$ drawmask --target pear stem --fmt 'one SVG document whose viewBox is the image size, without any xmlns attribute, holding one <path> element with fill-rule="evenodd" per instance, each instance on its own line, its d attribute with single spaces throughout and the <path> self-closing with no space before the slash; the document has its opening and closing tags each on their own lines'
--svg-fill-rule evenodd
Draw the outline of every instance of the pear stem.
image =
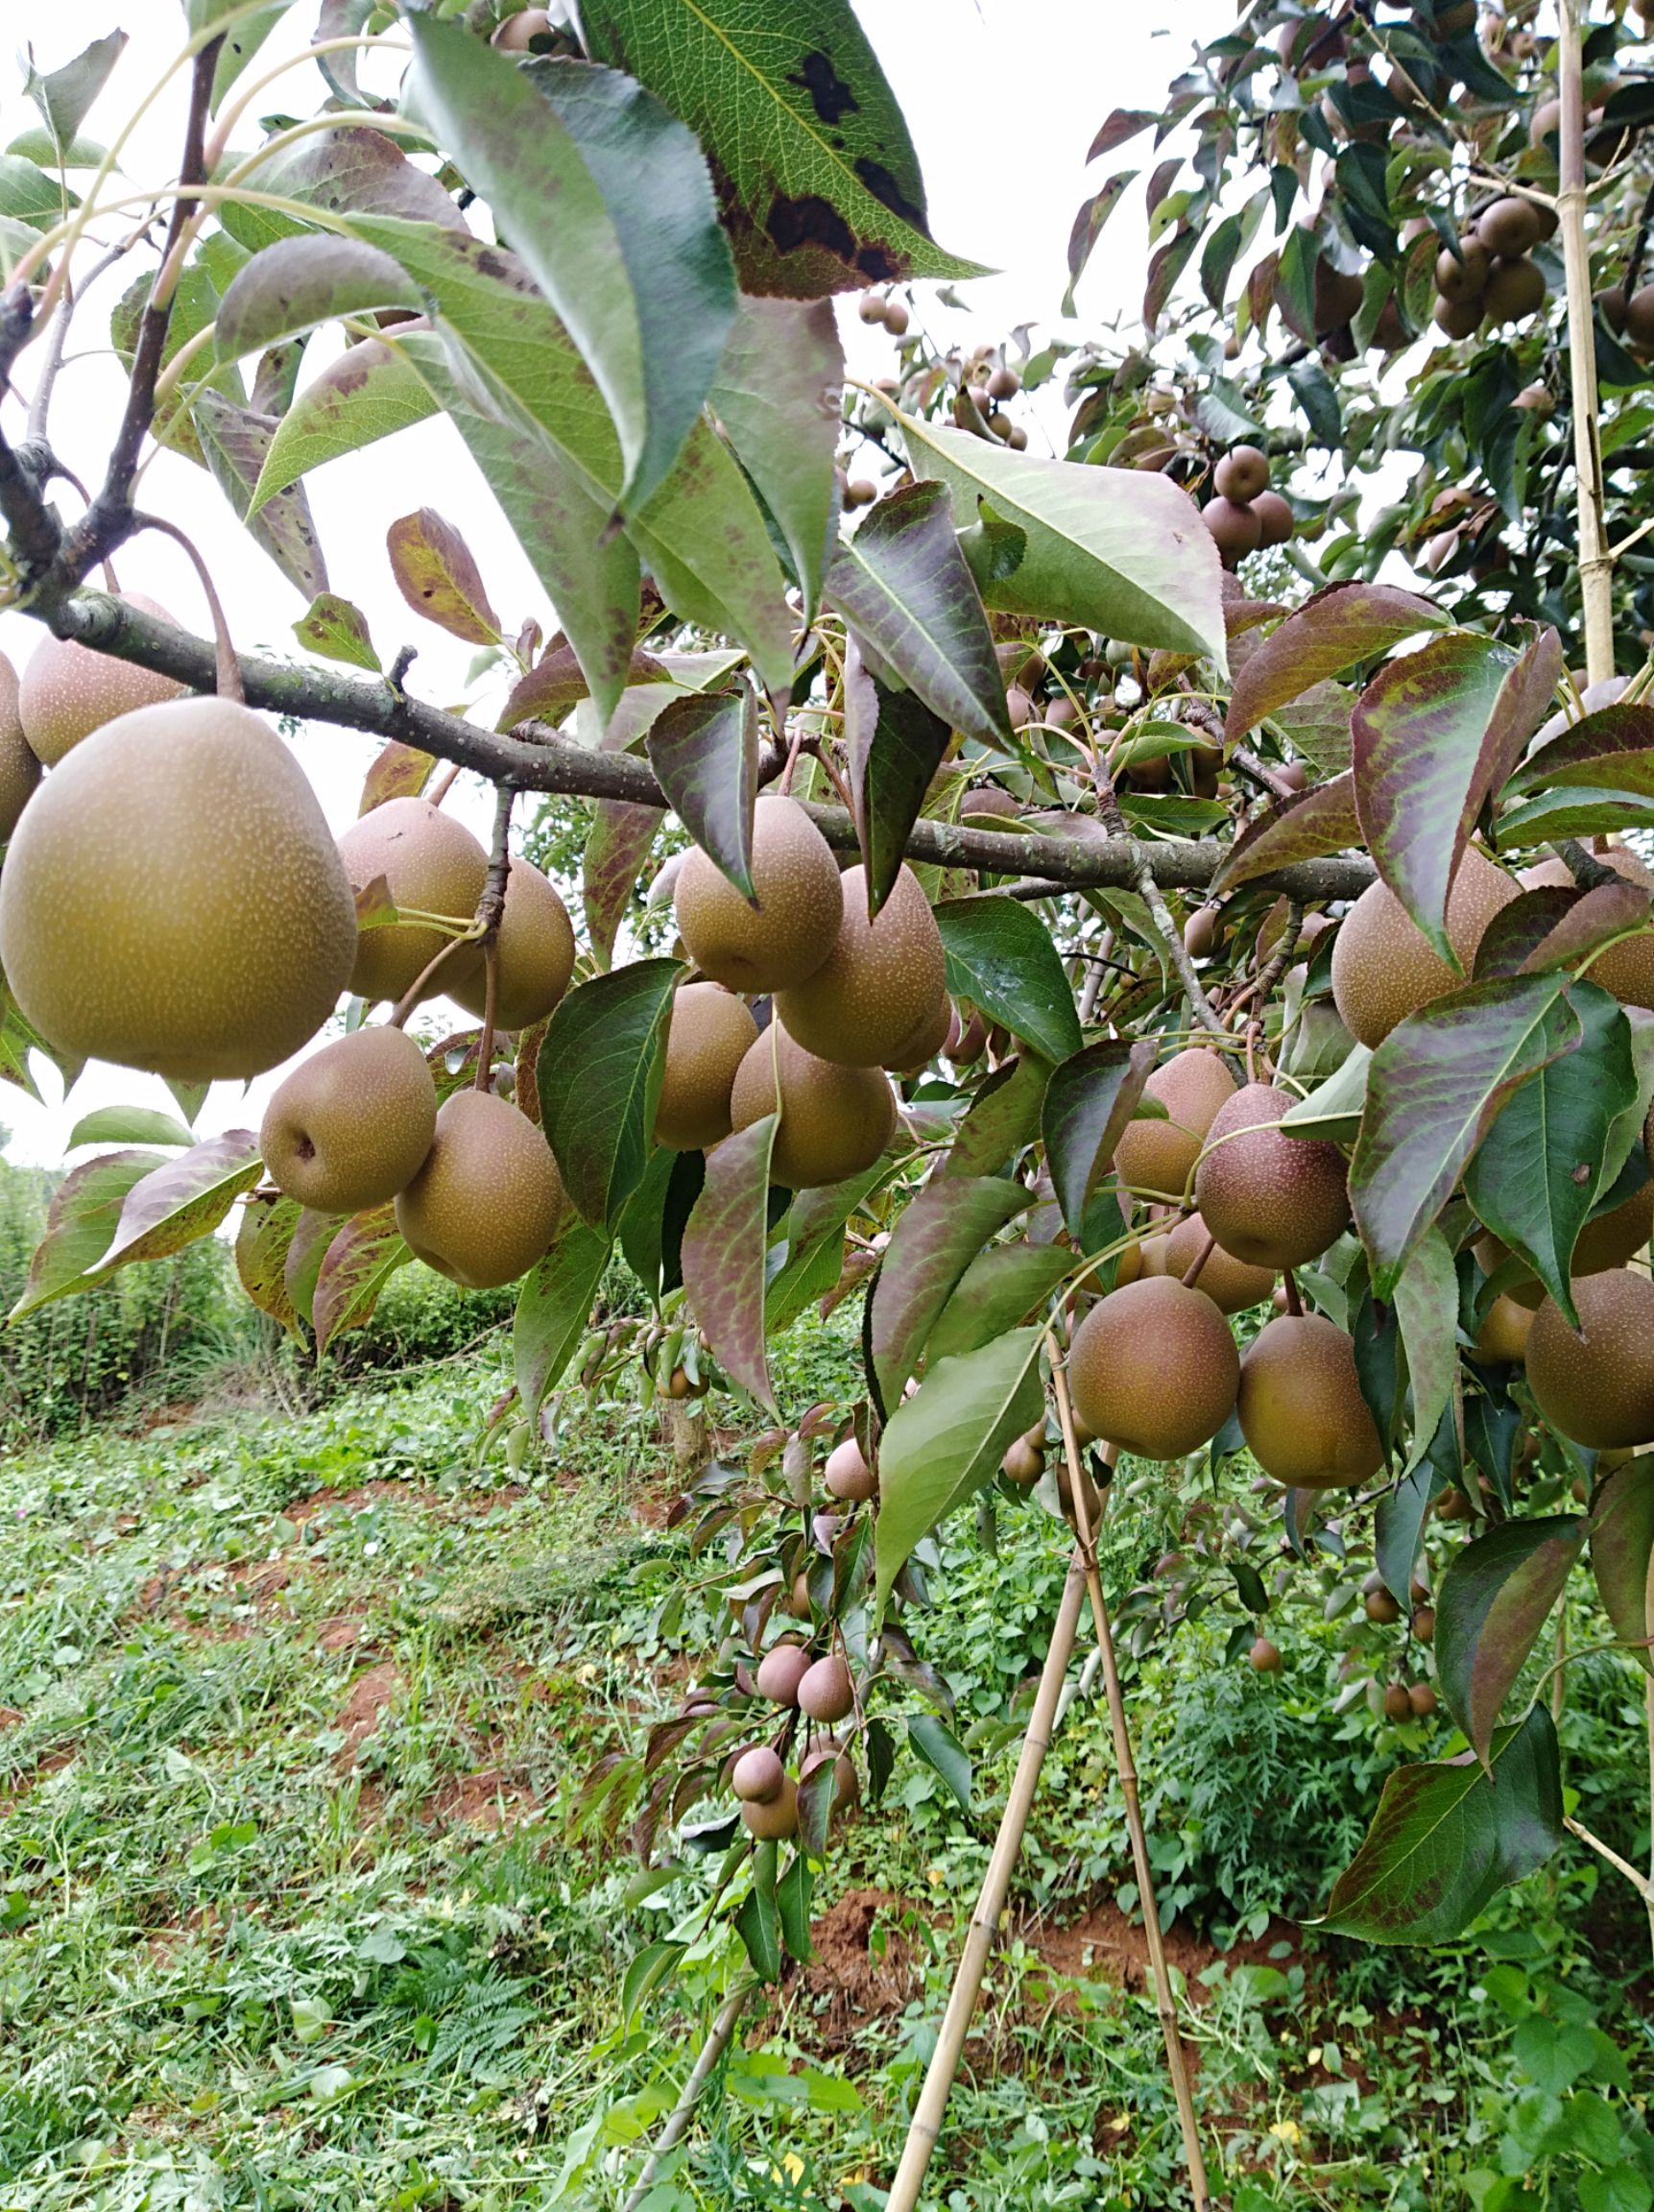
<svg viewBox="0 0 1654 2212">
<path fill-rule="evenodd" d="M 1579 561 L 1588 684 L 1602 682 L 1614 673 L 1613 557 L 1607 546 L 1603 518 L 1603 479 L 1589 252 L 1585 227 L 1586 192 L 1582 53 L 1579 0 L 1559 0 L 1560 36 L 1558 43 L 1560 119 L 1558 210 L 1566 271 L 1569 351 L 1577 491 Z"/>
<path fill-rule="evenodd" d="M 166 535 L 181 546 L 193 565 L 207 604 L 215 640 L 216 688 L 218 696 L 245 707 L 247 700 L 239 663 L 223 606 L 204 560 L 191 539 L 169 519 L 143 512 L 132 517 L 134 530 L 153 530 Z"/>
<path fill-rule="evenodd" d="M 1287 1314 L 1293 1317 L 1302 1317 L 1304 1310 L 1299 1291 L 1293 1272 L 1289 1269 L 1283 1272 L 1283 1285 L 1285 1295 Z"/>
<path fill-rule="evenodd" d="M 1198 1280 L 1215 1247 L 1215 1237 L 1208 1233 L 1203 1245 L 1182 1278 L 1184 1286 L 1192 1288 L 1197 1286 Z"/>
<path fill-rule="evenodd" d="M 495 812 L 488 871 L 473 925 L 483 945 L 486 975 L 484 1018 L 475 1080 L 475 1089 L 485 1093 L 491 1088 L 498 997 L 498 934 L 505 904 L 511 861 L 509 842 L 511 820 L 516 795 L 515 788 L 504 784 L 496 790 Z"/>
</svg>

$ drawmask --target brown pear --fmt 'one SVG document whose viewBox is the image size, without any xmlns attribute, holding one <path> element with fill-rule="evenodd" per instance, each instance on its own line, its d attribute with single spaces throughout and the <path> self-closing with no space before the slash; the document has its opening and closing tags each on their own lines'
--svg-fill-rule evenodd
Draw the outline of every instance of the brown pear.
<svg viewBox="0 0 1654 2212">
<path fill-rule="evenodd" d="M 1210 1128 L 1220 1108 L 1235 1095 L 1236 1087 L 1226 1062 L 1213 1050 L 1192 1047 L 1176 1054 L 1149 1076 L 1143 1095 L 1165 1108 L 1166 1119 L 1137 1118 L 1128 1123 L 1115 1151 L 1115 1169 L 1132 1190 L 1182 1200 Z"/>
<path fill-rule="evenodd" d="M 1213 1118 L 1195 1180 L 1196 1206 L 1224 1250 L 1254 1266 L 1278 1270 L 1301 1265 L 1323 1253 L 1342 1232 L 1349 1218 L 1346 1162 L 1335 1144 L 1285 1136 L 1275 1126 L 1296 1102 L 1291 1094 L 1270 1085 L 1251 1084 L 1236 1093 Z"/>
<path fill-rule="evenodd" d="M 1494 260 L 1488 247 L 1473 233 L 1460 239 L 1458 253 L 1445 246 L 1439 253 L 1434 272 L 1435 290 L 1440 298 L 1453 303 L 1479 301 L 1485 290 Z"/>
<path fill-rule="evenodd" d="M 838 1444 L 828 1455 L 824 1472 L 825 1485 L 829 1495 L 840 1502 L 857 1503 L 870 1501 L 877 1495 L 877 1479 L 868 1464 L 855 1436 L 851 1435 Z"/>
<path fill-rule="evenodd" d="M 947 1040 L 953 1022 L 952 1000 L 944 993 L 935 1009 L 884 1063 L 891 1072 L 910 1076 L 918 1073 L 939 1055 Z"/>
<path fill-rule="evenodd" d="M 1290 503 L 1279 492 L 1267 489 L 1258 494 L 1251 504 L 1260 525 L 1260 543 L 1266 547 L 1285 542 L 1292 538 L 1297 523 Z"/>
<path fill-rule="evenodd" d="M 1217 547 L 1225 566 L 1233 568 L 1240 558 L 1258 549 L 1261 542 L 1262 527 L 1261 519 L 1253 506 L 1216 495 L 1200 510 L 1201 519 Z"/>
<path fill-rule="evenodd" d="M 1224 1315 L 1232 1315 L 1257 1306 L 1269 1296 L 1275 1282 L 1274 1270 L 1248 1265 L 1214 1243 L 1205 1260 L 1193 1286 L 1209 1296 Z M 1210 1233 L 1198 1212 L 1178 1224 L 1166 1240 L 1164 1273 L 1182 1280 L 1206 1246 Z"/>
<path fill-rule="evenodd" d="M 745 1055 L 758 1039 L 757 1026 L 746 1003 L 717 983 L 681 983 L 673 997 L 661 1087 L 655 1126 L 656 1142 L 679 1151 L 705 1149 L 730 1135 L 731 1127 L 731 1098 L 735 1076 Z"/>
<path fill-rule="evenodd" d="M 1522 320 L 1543 308 L 1546 296 L 1546 278 L 1538 264 L 1524 255 L 1509 260 L 1499 259 L 1493 263 L 1483 299 L 1484 309 L 1490 321 L 1500 324 Z"/>
<path fill-rule="evenodd" d="M 1509 1295 L 1500 1295 L 1494 1300 L 1479 1326 L 1470 1358 L 1478 1364 L 1522 1363 L 1525 1359 L 1527 1339 L 1531 1330 L 1533 1311 Z"/>
<path fill-rule="evenodd" d="M 1522 886 L 1471 845 L 1466 847 L 1451 883 L 1446 913 L 1447 933 L 1464 971 L 1459 975 L 1438 955 L 1386 883 L 1375 881 L 1355 901 L 1332 943 L 1331 979 L 1338 1014 L 1360 1043 L 1376 1047 L 1401 1021 L 1428 1002 L 1465 986 L 1472 973 L 1477 949 L 1493 917 L 1519 895 Z"/>
<path fill-rule="evenodd" d="M 1097 1300 L 1076 1331 L 1068 1360 L 1068 1381 L 1076 1412 L 1092 1434 L 1142 1457 L 1163 1460 L 1190 1452 L 1215 1434 L 1234 1409 L 1240 1365 L 1229 1326 L 1211 1299 L 1169 1277 L 1142 1278 Z"/>
<path fill-rule="evenodd" d="M 339 839 L 339 851 L 353 891 L 363 891 L 377 878 L 385 878 L 393 904 L 470 925 L 487 878 L 488 856 L 472 833 L 421 797 L 386 802 L 359 818 Z M 361 930 L 351 989 L 367 1000 L 399 1000 L 455 932 L 413 920 Z M 440 972 L 423 995 L 431 996 L 448 989 L 452 977 Z M 474 954 L 455 952 L 446 966 L 464 973 Z"/>
<path fill-rule="evenodd" d="M 1622 1268 L 1578 1279 L 1570 1286 L 1583 1332 L 1576 1336 L 1552 1300 L 1545 1298 L 1535 1314 L 1527 1341 L 1526 1379 L 1541 1413 L 1553 1429 L 1579 1445 L 1603 1452 L 1654 1442 L 1654 1284 L 1642 1275 Z"/>
<path fill-rule="evenodd" d="M 796 1833 L 798 1821 L 797 1786 L 791 1776 L 786 1776 L 777 1796 L 769 1801 L 744 1803 L 741 1815 L 743 1823 L 756 1840 L 782 1840 Z"/>
<path fill-rule="evenodd" d="M 1244 504 L 1254 501 L 1268 487 L 1270 472 L 1268 457 L 1258 447 L 1244 444 L 1235 446 L 1217 463 L 1213 474 L 1214 489 L 1219 495 L 1232 501 Z"/>
<path fill-rule="evenodd" d="M 35 649 L 22 674 L 17 705 L 24 733 L 36 757 L 48 766 L 57 765 L 74 746 L 114 718 L 141 708 L 183 697 L 190 688 L 177 680 L 72 641 L 46 637 Z M 168 611 L 142 593 L 120 593 L 128 605 L 169 623 L 173 620 Z"/>
<path fill-rule="evenodd" d="M 836 860 L 818 829 L 796 800 L 766 794 L 755 807 L 751 871 L 756 903 L 751 905 L 698 846 L 685 854 L 674 890 L 676 920 L 686 950 L 704 974 L 744 994 L 770 993 L 803 981 L 829 956 L 839 928 L 845 899 Z"/>
<path fill-rule="evenodd" d="M 527 8 L 506 17 L 496 28 L 491 42 L 499 50 L 514 53 L 527 53 L 533 50 L 533 40 L 549 36 L 552 26 L 549 12 L 540 8 Z"/>
<path fill-rule="evenodd" d="M 185 698 L 141 709 L 93 733 L 44 781 L 16 824 L 0 878 L 0 967 L 25 1014 L 60 1051 L 136 1067 L 186 1082 L 249 1078 L 287 1060 L 322 1027 L 349 977 L 357 938 L 351 893 L 315 793 L 286 745 L 254 712 L 219 698 Z"/>
<path fill-rule="evenodd" d="M 514 1104 L 491 1094 L 467 1090 L 453 1094 L 438 1112 L 434 1140 L 423 1166 L 395 1201 L 397 1227 L 417 1258 L 466 1288 L 495 1288 L 519 1279 L 547 1251 L 565 1213 L 565 1198 L 557 1165 L 542 1134 Z"/>
<path fill-rule="evenodd" d="M 778 1753 L 770 1746 L 761 1745 L 749 1748 L 736 1761 L 731 1776 L 732 1791 L 744 1803 L 772 1803 L 780 1795 L 787 1778 L 785 1768 Z"/>
<path fill-rule="evenodd" d="M 854 1706 L 853 1685 L 850 1670 L 843 1656 L 835 1652 L 815 1661 L 800 1679 L 797 1695 L 798 1708 L 814 1721 L 830 1725 L 850 1716 Z"/>
<path fill-rule="evenodd" d="M 1586 970 L 1589 979 L 1608 991 L 1623 1004 L 1654 1009 L 1654 926 L 1610 946 Z M 1654 895 L 1654 875 L 1637 854 L 1620 846 L 1591 855 L 1622 878 Z M 1522 883 L 1530 887 L 1545 885 L 1571 886 L 1575 879 L 1564 860 L 1553 857 L 1524 872 Z"/>
<path fill-rule="evenodd" d="M 1287 1315 L 1269 1321 L 1254 1339 L 1241 1363 L 1237 1413 L 1246 1444 L 1266 1474 L 1286 1487 L 1322 1490 L 1352 1487 L 1372 1478 L 1382 1463 L 1382 1447 L 1370 1411 L 1360 1392 L 1351 1339 L 1329 1320 L 1314 1314 Z"/>
<path fill-rule="evenodd" d="M 0 844 L 11 837 L 26 803 L 40 781 L 40 760 L 27 742 L 18 709 L 19 681 L 13 665 L 4 655 L 0 655 Z"/>
<path fill-rule="evenodd" d="M 319 1213 L 353 1214 L 388 1203 L 413 1180 L 427 1157 L 435 1135 L 438 1108 L 434 1080 L 421 1049 L 403 1030 L 376 1024 L 333 1041 L 302 1062 L 278 1087 L 264 1114 L 259 1143 L 267 1170 L 283 1193 Z"/>
<path fill-rule="evenodd" d="M 1546 235 L 1543 212 L 1535 203 L 1520 196 L 1504 195 L 1493 202 L 1477 218 L 1475 228 L 1478 238 L 1494 256 L 1511 259 L 1526 254 Z"/>
<path fill-rule="evenodd" d="M 515 855 L 510 861 L 506 892 L 496 942 L 497 978 L 496 1025 L 503 1030 L 522 1031 L 546 1019 L 566 993 L 574 970 L 575 941 L 569 915 L 558 892 L 541 872 Z M 454 956 L 465 964 L 460 975 L 444 970 L 439 986 L 460 1008 L 482 1020 L 486 1010 L 487 974 L 482 954 Z"/>
<path fill-rule="evenodd" d="M 776 1006 L 781 1022 L 794 1040 L 820 1058 L 853 1067 L 879 1067 L 905 1048 L 923 1024 L 932 1020 L 945 990 L 946 963 L 940 932 L 919 878 L 904 864 L 875 920 L 868 920 L 865 871 L 857 864 L 842 878 L 843 912 L 828 956 L 804 980 L 777 994 Z"/>
<path fill-rule="evenodd" d="M 798 1705 L 800 1684 L 810 1670 L 812 1662 L 808 1653 L 801 1645 L 783 1642 L 773 1647 L 760 1663 L 755 1675 L 755 1685 L 760 1695 L 779 1706 L 792 1708 Z"/>
<path fill-rule="evenodd" d="M 1630 1197 L 1609 1211 L 1587 1221 L 1581 1228 L 1571 1256 L 1570 1271 L 1572 1278 L 1587 1277 L 1621 1267 L 1649 1243 L 1654 1227 L 1654 1179 L 1643 1183 Z M 1477 1240 L 1474 1251 L 1485 1273 L 1492 1275 L 1509 1257 L 1509 1248 L 1491 1232 Z M 1509 1298 L 1532 1311 L 1546 1295 L 1538 1277 L 1524 1272 L 1507 1286 Z"/>
<path fill-rule="evenodd" d="M 889 1144 L 897 1128 L 896 1101 L 887 1076 L 877 1068 L 848 1067 L 818 1058 L 799 1046 L 779 1023 L 774 1022 L 750 1047 L 736 1070 L 730 1100 L 731 1129 L 741 1131 L 777 1109 L 779 1088 L 780 1121 L 774 1138 L 770 1173 L 774 1182 L 797 1190 L 833 1184 L 872 1167 Z"/>
</svg>

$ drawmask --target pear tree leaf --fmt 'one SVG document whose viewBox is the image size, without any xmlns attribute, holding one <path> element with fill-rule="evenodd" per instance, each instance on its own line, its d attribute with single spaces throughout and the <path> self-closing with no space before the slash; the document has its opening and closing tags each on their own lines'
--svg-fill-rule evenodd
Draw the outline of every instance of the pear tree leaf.
<svg viewBox="0 0 1654 2212">
<path fill-rule="evenodd" d="M 992 1177 L 971 1178 L 936 1175 L 920 1190 L 897 1219 L 870 1301 L 867 1336 L 878 1396 L 887 1407 L 896 1404 L 930 1333 L 970 1264 L 985 1243 L 1031 1202 L 1030 1193 L 1019 1185 Z"/>
<path fill-rule="evenodd" d="M 707 1155 L 705 1183 L 684 1228 L 681 1256 L 685 1292 L 703 1334 L 727 1375 L 774 1414 L 776 1407 L 767 1362 L 764 1319 L 768 1197 L 771 1151 L 779 1117 L 770 1113 L 724 1141 Z"/>
<path fill-rule="evenodd" d="M 1581 1515 L 1510 1520 L 1454 1552 L 1441 1580 L 1436 1602 L 1436 1659 L 1438 1675 L 1448 1707 L 1491 1776 L 1490 1750 L 1500 1714 L 1582 1550 L 1591 1523 Z"/>
</svg>

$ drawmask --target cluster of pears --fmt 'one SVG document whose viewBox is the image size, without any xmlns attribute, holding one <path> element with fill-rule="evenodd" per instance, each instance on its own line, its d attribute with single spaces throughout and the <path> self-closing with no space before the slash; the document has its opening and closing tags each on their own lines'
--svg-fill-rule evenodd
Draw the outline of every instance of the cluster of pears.
<svg viewBox="0 0 1654 2212">
<path fill-rule="evenodd" d="M 1145 1091 L 1167 1117 L 1130 1122 L 1115 1152 L 1115 1170 L 1132 1190 L 1181 1209 L 1191 1190 L 1195 1210 L 1163 1234 L 1128 1250 L 1116 1287 L 1093 1303 L 1073 1335 L 1068 1374 L 1077 1416 L 1089 1433 L 1152 1460 L 1181 1456 L 1211 1439 L 1234 1413 L 1260 1468 L 1284 1486 L 1315 1488 L 1352 1487 L 1378 1472 L 1381 1444 L 1358 1385 L 1351 1341 L 1331 1321 L 1289 1310 L 1265 1324 L 1240 1358 L 1228 1318 L 1268 1296 L 1277 1275 L 1316 1259 L 1344 1232 L 1349 1216 L 1346 1163 L 1336 1144 L 1286 1136 L 1278 1126 L 1294 1098 L 1276 1085 L 1253 1082 L 1239 1088 L 1218 1052 L 1198 1046 L 1178 1053 L 1151 1076 Z"/>
<path fill-rule="evenodd" d="M 897 1109 L 889 1073 L 917 1070 L 941 1050 L 954 1023 L 940 933 L 919 879 L 904 866 L 876 918 L 868 917 L 866 874 L 859 865 L 843 872 L 805 809 L 788 796 L 761 796 L 755 809 L 752 858 L 755 902 L 749 903 L 700 848 L 687 853 L 675 885 L 675 914 L 683 946 L 703 979 L 679 986 L 673 1004 L 656 1127 L 658 1141 L 681 1149 L 705 1148 L 776 1113 L 771 1180 L 796 1190 L 829 1184 L 862 1172 L 877 1162 L 895 1135 Z M 747 998 L 770 997 L 775 1017 L 761 1033 Z"/>
<path fill-rule="evenodd" d="M 751 1746 L 732 1758 L 729 1782 L 741 1805 L 743 1824 L 757 1839 L 781 1839 L 797 1832 L 799 1790 L 817 1769 L 830 1762 L 834 1765 L 833 1804 L 835 1817 L 849 1813 L 859 1798 L 860 1785 L 853 1759 L 841 1740 L 829 1732 L 855 1713 L 855 1690 L 850 1665 L 839 1649 L 814 1656 L 806 1645 L 787 1637 L 770 1647 L 752 1677 L 758 1695 L 811 1724 L 809 1741 L 795 1780 L 778 1750 L 768 1743 Z"/>
<path fill-rule="evenodd" d="M 1267 455 L 1255 445 L 1239 444 L 1217 463 L 1213 477 L 1214 496 L 1201 510 L 1202 519 L 1219 550 L 1225 567 L 1233 569 L 1243 556 L 1261 547 L 1279 544 L 1291 538 L 1294 526 L 1293 511 L 1283 496 L 1270 488 L 1270 465 Z"/>
<path fill-rule="evenodd" d="M 1543 307 L 1547 288 L 1544 273 L 1531 256 L 1533 249 L 1555 231 L 1557 221 L 1554 211 L 1523 196 L 1507 193 L 1486 206 L 1457 242 L 1456 249 L 1444 246 L 1433 270 L 1436 298 L 1431 314 L 1436 325 L 1447 336 L 1459 340 L 1471 336 L 1485 321 L 1499 324 L 1521 321 Z"/>
<path fill-rule="evenodd" d="M 858 314 L 863 323 L 882 326 L 893 336 L 900 338 L 906 335 L 910 326 L 910 312 L 905 302 L 885 286 L 875 286 L 862 293 L 858 300 Z"/>
</svg>

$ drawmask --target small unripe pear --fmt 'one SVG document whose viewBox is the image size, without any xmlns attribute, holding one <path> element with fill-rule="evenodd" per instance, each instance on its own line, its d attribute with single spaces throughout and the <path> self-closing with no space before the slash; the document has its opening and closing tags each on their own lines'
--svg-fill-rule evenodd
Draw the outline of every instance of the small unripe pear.
<svg viewBox="0 0 1654 2212">
<path fill-rule="evenodd" d="M 1368 1620 L 1376 1624 L 1384 1625 L 1393 1624 L 1400 1617 L 1400 1607 L 1393 1595 L 1386 1588 L 1369 1592 L 1364 1600 L 1364 1609 Z"/>
<path fill-rule="evenodd" d="M 865 1458 L 855 1436 L 846 1437 L 828 1455 L 824 1474 L 825 1485 L 830 1495 L 842 1503 L 869 1502 L 877 1495 L 877 1479 Z"/>
<path fill-rule="evenodd" d="M 1230 501 L 1244 504 L 1254 501 L 1268 488 L 1270 473 L 1269 458 L 1257 446 L 1241 445 L 1235 447 L 1218 462 L 1214 470 L 1213 483 L 1217 493 Z"/>
<path fill-rule="evenodd" d="M 493 33 L 492 44 L 503 52 L 525 53 L 533 50 L 532 43 L 536 38 L 547 36 L 553 30 L 548 11 L 540 8 L 528 8 L 505 18 Z"/>
<path fill-rule="evenodd" d="M 1040 1479 L 1044 1470 L 1044 1456 L 1043 1452 L 1032 1444 L 1027 1437 L 1017 1437 L 1002 1456 L 1001 1472 L 1017 1488 L 1031 1489 Z"/>
<path fill-rule="evenodd" d="M 797 1690 L 797 1705 L 807 1717 L 819 1722 L 830 1725 L 850 1715 L 854 1707 L 853 1686 L 849 1667 L 841 1654 L 835 1652 L 817 1660 L 800 1679 Z"/>
<path fill-rule="evenodd" d="M 1282 1655 L 1277 1646 L 1268 1638 L 1259 1635 L 1251 1646 L 1248 1654 L 1250 1663 L 1255 1670 L 1260 1672 L 1280 1672 L 1282 1664 Z"/>
<path fill-rule="evenodd" d="M 1437 1711 L 1437 1696 L 1434 1688 L 1426 1682 L 1415 1681 L 1407 1687 L 1407 1695 L 1411 1712 L 1414 1717 L 1423 1719 L 1431 1717 Z"/>
<path fill-rule="evenodd" d="M 1413 1709 L 1407 1687 L 1400 1682 L 1391 1682 L 1383 1693 L 1382 1707 L 1386 1719 L 1400 1723 L 1413 1717 Z"/>
<path fill-rule="evenodd" d="M 798 1706 L 800 1685 L 811 1668 L 812 1662 L 808 1653 L 801 1645 L 783 1643 L 776 1646 L 765 1655 L 758 1668 L 755 1678 L 758 1694 L 779 1706 L 790 1708 Z"/>
</svg>

